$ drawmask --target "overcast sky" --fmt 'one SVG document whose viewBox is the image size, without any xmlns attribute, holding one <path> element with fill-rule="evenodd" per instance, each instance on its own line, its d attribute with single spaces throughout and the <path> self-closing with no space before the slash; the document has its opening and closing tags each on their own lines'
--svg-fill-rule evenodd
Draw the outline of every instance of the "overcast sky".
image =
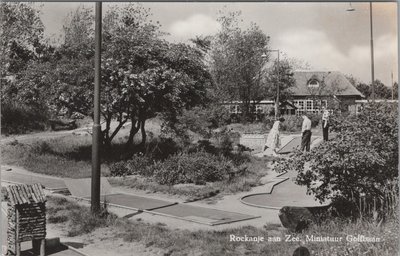
<svg viewBox="0 0 400 256">
<path fill-rule="evenodd" d="M 152 20 L 158 20 L 162 25 L 162 29 L 170 34 L 167 39 L 174 42 L 184 42 L 198 35 L 212 35 L 218 31 L 219 25 L 216 21 L 218 10 L 225 9 L 235 11 L 241 11 L 245 26 L 252 22 L 257 23 L 267 36 L 271 37 L 271 49 L 279 49 L 289 57 L 299 59 L 310 64 L 312 70 L 321 70 L 340 71 L 345 74 L 351 74 L 362 81 L 369 83 L 371 79 L 369 3 L 351 3 L 356 10 L 352 12 L 345 11 L 349 8 L 349 3 L 198 3 L 182 2 L 180 3 L 142 3 L 143 6 L 150 8 L 153 15 Z M 394 72 L 394 81 L 398 81 L 397 74 L 398 57 L 397 50 L 397 8 L 396 3 L 373 3 L 373 13 L 375 64 L 375 78 L 382 80 L 386 85 L 391 85 L 391 72 Z M 74 10 L 81 4 L 77 3 L 43 3 L 41 8 L 42 12 L 42 20 L 46 28 L 45 33 L 49 36 L 59 35 L 65 18 L 69 12 Z M 94 7 L 94 3 L 86 3 L 85 5 Z M 108 4 L 103 4 L 106 10 Z"/>
</svg>

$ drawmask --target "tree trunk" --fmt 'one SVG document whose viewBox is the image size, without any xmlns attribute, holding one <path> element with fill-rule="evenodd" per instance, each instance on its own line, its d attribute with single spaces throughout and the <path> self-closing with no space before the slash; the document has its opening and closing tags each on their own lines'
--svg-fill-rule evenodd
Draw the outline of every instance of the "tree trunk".
<svg viewBox="0 0 400 256">
<path fill-rule="evenodd" d="M 133 139 L 136 134 L 139 130 L 140 126 L 140 123 L 137 121 L 132 119 L 132 123 L 130 132 L 129 137 L 126 143 L 126 148 L 129 149 L 130 149 L 130 148 L 133 144 Z"/>
<path fill-rule="evenodd" d="M 108 152 L 111 148 L 111 140 L 109 134 L 111 122 L 111 117 L 107 117 L 106 120 L 106 127 L 104 131 L 101 131 L 102 136 L 103 144 L 105 147 L 105 151 Z"/>
<path fill-rule="evenodd" d="M 145 119 L 140 121 L 140 131 L 141 129 L 142 140 L 139 146 L 142 151 L 144 152 L 146 140 L 147 137 L 145 129 Z"/>
</svg>

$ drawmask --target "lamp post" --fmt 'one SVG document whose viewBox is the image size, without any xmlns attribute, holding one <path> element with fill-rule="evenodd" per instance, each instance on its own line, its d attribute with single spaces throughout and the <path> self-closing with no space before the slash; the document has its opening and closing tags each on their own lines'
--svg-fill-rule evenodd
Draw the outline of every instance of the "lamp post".
<svg viewBox="0 0 400 256">
<path fill-rule="evenodd" d="M 280 50 L 278 49 L 274 50 L 267 50 L 267 52 L 277 52 L 277 67 L 278 71 L 277 78 L 277 91 L 275 105 L 275 120 L 277 120 L 280 115 L 279 114 L 279 108 L 280 90 Z"/>
<path fill-rule="evenodd" d="M 372 90 L 371 94 L 372 98 L 372 101 L 375 102 L 375 87 L 374 68 L 374 52 L 373 33 L 373 23 L 372 6 L 372 2 L 370 2 L 369 5 L 370 24 L 370 42 L 371 60 L 371 77 L 372 83 L 371 81 Z M 347 9 L 347 11 L 355 11 L 355 8 L 352 7 L 350 2 L 350 8 Z"/>
<path fill-rule="evenodd" d="M 94 112 L 92 134 L 92 166 L 91 189 L 91 209 L 92 213 L 98 213 L 100 209 L 100 155 L 99 157 L 100 150 L 101 136 L 100 113 L 100 96 L 101 74 L 101 45 L 102 13 L 102 2 L 96 2 L 95 9 L 95 72 L 94 95 Z"/>
</svg>

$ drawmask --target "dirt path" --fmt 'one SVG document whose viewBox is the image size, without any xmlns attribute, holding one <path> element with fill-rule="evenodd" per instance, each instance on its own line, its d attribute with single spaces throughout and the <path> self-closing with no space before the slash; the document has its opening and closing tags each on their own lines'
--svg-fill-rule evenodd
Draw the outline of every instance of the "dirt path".
<svg viewBox="0 0 400 256">
<path fill-rule="evenodd" d="M 46 131 L 20 135 L 1 136 L 0 139 L 0 144 L 5 144 L 17 140 L 21 142 L 28 141 L 32 139 L 37 139 L 56 138 L 71 135 L 71 134 L 82 135 L 91 134 L 92 130 L 92 124 L 91 124 L 86 125 L 86 126 L 71 130 L 53 131 Z M 114 129 L 118 124 L 118 122 L 112 120 L 111 125 L 111 129 Z M 129 127 L 132 123 L 128 122 L 122 127 Z M 105 123 L 102 124 L 102 129 L 104 129 L 104 127 Z"/>
</svg>

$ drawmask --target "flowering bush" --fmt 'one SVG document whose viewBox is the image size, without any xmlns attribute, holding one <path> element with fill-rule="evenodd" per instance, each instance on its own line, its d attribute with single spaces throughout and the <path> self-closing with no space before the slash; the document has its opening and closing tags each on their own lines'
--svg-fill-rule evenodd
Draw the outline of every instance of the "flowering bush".
<svg viewBox="0 0 400 256">
<path fill-rule="evenodd" d="M 170 185 L 181 183 L 189 183 L 204 184 L 208 182 L 227 180 L 240 173 L 230 160 L 229 160 L 224 157 L 217 156 L 204 152 L 190 153 L 192 154 L 183 153 L 172 156 L 166 160 L 162 164 L 158 164 L 157 167 L 154 171 L 154 178 L 158 183 Z"/>
<path fill-rule="evenodd" d="M 334 200 L 345 199 L 359 206 L 359 212 L 373 208 L 383 214 L 393 206 L 391 194 L 398 192 L 397 185 L 394 181 L 398 176 L 398 124 L 397 120 L 398 114 L 397 105 L 383 104 L 368 104 L 359 115 L 353 115 L 332 117 L 331 130 L 337 135 L 333 139 L 318 146 L 307 153 L 297 152 L 289 159 L 279 161 L 276 166 L 277 171 L 294 170 L 298 171 L 297 182 L 302 185 L 306 185 L 309 191 L 315 194 L 316 198 L 322 201 L 329 199 Z M 363 207 L 359 205 L 363 201 Z"/>
</svg>

